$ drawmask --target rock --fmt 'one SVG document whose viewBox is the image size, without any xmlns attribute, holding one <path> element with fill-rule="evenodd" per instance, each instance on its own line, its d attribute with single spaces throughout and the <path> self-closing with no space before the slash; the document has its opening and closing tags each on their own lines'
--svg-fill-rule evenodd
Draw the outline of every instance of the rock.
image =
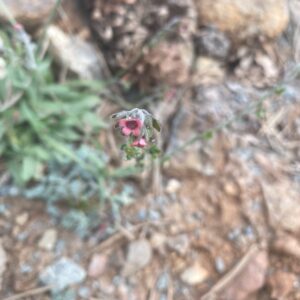
<svg viewBox="0 0 300 300">
<path fill-rule="evenodd" d="M 0 206 L 0 215 L 2 216 L 6 216 L 4 217 L 9 218 L 11 215 L 11 213 L 8 208 L 6 204 L 1 203 Z"/>
<path fill-rule="evenodd" d="M 26 26 L 34 26 L 38 24 L 43 23 L 49 16 L 53 10 L 57 1 L 55 0 L 3 0 L 4 3 L 11 15 L 19 22 Z M 8 21 L 7 16 L 2 8 L 0 10 L 0 21 Z"/>
<path fill-rule="evenodd" d="M 76 74 L 83 79 L 102 79 L 102 71 L 101 67 L 102 65 L 99 53 L 93 45 L 84 40 L 77 36 L 70 36 L 64 33 L 59 27 L 53 25 L 48 28 L 47 32 L 47 36 L 49 41 L 49 48 L 57 62 L 63 66 Z"/>
<path fill-rule="evenodd" d="M 164 272 L 160 274 L 157 281 L 156 286 L 157 290 L 161 291 L 159 292 L 163 292 L 167 291 L 169 282 L 170 281 L 170 277 L 168 273 L 169 272 Z"/>
<path fill-rule="evenodd" d="M 264 195 L 267 205 L 269 215 L 269 219 L 270 223 L 274 228 L 279 229 L 288 230 L 297 234 L 300 230 L 300 202 L 299 204 L 300 190 L 296 184 L 292 184 L 288 179 L 283 179 L 278 182 L 270 184 L 268 183 L 262 183 Z"/>
<path fill-rule="evenodd" d="M 101 275 L 105 270 L 107 263 L 107 256 L 100 254 L 94 254 L 91 259 L 88 269 L 88 275 L 95 278 Z"/>
<path fill-rule="evenodd" d="M 180 43 L 162 41 L 154 47 L 150 49 L 141 62 L 137 67 L 137 71 L 141 87 L 145 89 L 153 86 L 153 84 L 163 83 L 172 86 L 180 86 L 186 84 L 190 78 L 190 71 L 193 61 L 193 47 L 191 43 L 184 42 Z"/>
<path fill-rule="evenodd" d="M 87 287 L 80 287 L 78 291 L 78 294 L 81 298 L 86 299 L 90 299 L 91 297 L 91 290 Z"/>
<path fill-rule="evenodd" d="M 226 34 L 216 29 L 211 27 L 201 29 L 195 37 L 194 41 L 197 55 L 206 56 L 218 59 L 227 59 L 229 54 L 231 45 L 230 41 L 226 35 Z"/>
<path fill-rule="evenodd" d="M 225 290 L 222 296 L 222 299 L 228 299 L 243 300 L 253 293 L 258 290 L 264 285 L 265 281 L 266 274 L 268 266 L 268 256 L 266 251 L 260 251 L 255 254 L 243 267 L 238 275 Z"/>
<path fill-rule="evenodd" d="M 221 62 L 213 58 L 208 57 L 204 56 L 201 56 L 197 58 L 195 65 L 195 72 L 193 77 L 193 81 L 196 85 L 203 84 L 214 84 L 219 83 L 223 81 L 225 77 L 225 69 Z"/>
<path fill-rule="evenodd" d="M 198 264 L 197 263 L 193 265 L 184 270 L 180 277 L 182 281 L 189 285 L 195 285 L 199 284 L 203 282 L 208 278 L 209 274 L 207 270 Z"/>
<path fill-rule="evenodd" d="M 45 231 L 43 235 L 39 241 L 38 245 L 39 247 L 40 248 L 44 250 L 50 251 L 54 249 L 57 239 L 57 231 L 54 229 L 49 229 Z"/>
<path fill-rule="evenodd" d="M 86 273 L 84 269 L 69 258 L 63 257 L 42 271 L 39 277 L 41 282 L 46 285 L 50 285 L 54 287 L 51 289 L 55 292 L 58 292 L 74 284 L 77 284 L 83 282 L 86 276 Z"/>
<path fill-rule="evenodd" d="M 161 55 L 156 53 L 162 50 L 152 51 L 156 48 L 161 48 L 160 44 L 165 44 L 174 39 L 174 35 L 180 41 L 190 40 L 197 27 L 196 11 L 193 1 L 189 0 L 184 0 L 176 1 L 172 0 L 156 1 L 148 1 L 146 6 L 143 1 L 130 0 L 114 1 L 102 1 L 95 0 L 91 1 L 81 1 L 90 15 L 91 25 L 106 52 L 106 59 L 112 70 L 121 69 L 131 69 L 132 62 L 134 62 L 141 52 L 147 52 L 149 49 L 151 53 L 146 60 L 152 64 L 151 56 L 157 60 L 153 69 L 147 71 L 148 66 L 145 64 L 139 64 L 139 68 L 144 68 L 143 76 L 136 79 L 148 82 L 148 77 L 151 73 L 156 71 L 158 77 L 162 78 L 160 71 L 170 62 L 169 68 L 177 70 L 178 74 L 173 73 L 173 77 L 177 79 L 184 77 L 185 70 L 177 69 L 177 61 L 173 61 L 174 53 L 179 51 L 172 49 L 176 48 L 176 44 L 184 45 L 186 43 L 175 43 L 175 48 L 171 43 L 165 48 L 166 52 Z M 179 60 L 186 58 L 188 56 L 182 56 Z M 155 78 L 155 73 L 151 75 Z"/>
<path fill-rule="evenodd" d="M 150 242 L 153 248 L 154 249 L 159 251 L 160 252 L 164 252 L 165 245 L 167 240 L 167 238 L 164 234 L 157 232 L 151 236 L 151 238 Z"/>
<path fill-rule="evenodd" d="M 190 246 L 190 242 L 189 238 L 187 234 L 182 234 L 168 239 L 167 244 L 169 247 L 171 249 L 175 251 L 179 254 L 182 255 L 186 255 L 188 251 Z"/>
<path fill-rule="evenodd" d="M 174 179 L 170 179 L 167 184 L 166 188 L 166 192 L 170 194 L 173 194 L 178 192 L 181 186 L 180 180 L 179 182 L 178 180 L 173 178 Z"/>
<path fill-rule="evenodd" d="M 215 267 L 218 273 L 223 273 L 225 270 L 225 265 L 224 261 L 221 257 L 217 257 L 215 260 Z"/>
<path fill-rule="evenodd" d="M 122 271 L 123 275 L 125 276 L 129 276 L 143 268 L 149 264 L 152 258 L 152 249 L 150 243 L 145 239 L 139 239 L 141 240 L 137 240 L 130 243 L 128 249 L 126 262 Z"/>
<path fill-rule="evenodd" d="M 202 300 L 209 300 L 213 299 L 224 300 L 232 299 L 237 300 L 246 300 L 251 295 L 260 289 L 265 283 L 267 270 L 269 264 L 268 259 L 268 255 L 266 251 L 261 249 L 257 246 L 253 246 L 243 258 L 236 265 L 233 269 L 232 269 L 220 280 L 218 282 L 207 294 L 203 296 Z"/>
<path fill-rule="evenodd" d="M 6 269 L 7 261 L 7 256 L 5 251 L 2 246 L 2 242 L 0 239 L 0 291 L 2 288 L 2 276 Z"/>
<path fill-rule="evenodd" d="M 235 183 L 230 181 L 226 181 L 223 186 L 223 188 L 226 194 L 230 196 L 236 197 L 239 196 L 240 192 L 238 187 Z"/>
<path fill-rule="evenodd" d="M 16 222 L 19 226 L 23 226 L 28 220 L 29 216 L 27 212 L 25 212 L 17 216 L 16 217 Z"/>
<path fill-rule="evenodd" d="M 149 209 L 148 214 L 148 216 L 149 220 L 153 221 L 157 221 L 161 219 L 161 213 L 159 211 L 151 209 Z"/>
<path fill-rule="evenodd" d="M 196 0 L 195 2 L 198 12 L 199 21 L 201 25 L 216 27 L 223 32 L 229 33 L 234 40 L 246 40 L 253 37 L 263 36 L 269 38 L 275 38 L 282 34 L 288 25 L 289 17 L 288 6 L 286 0 L 267 0 L 263 1 L 251 0 L 244 2 L 237 0 L 217 0 L 213 1 L 209 0 Z"/>
<path fill-rule="evenodd" d="M 291 255 L 292 256 L 300 260 L 300 243 L 298 239 L 290 235 L 286 234 L 278 237 L 275 241 L 273 245 L 274 250 L 278 251 L 278 252 L 286 254 L 289 256 Z"/>
<path fill-rule="evenodd" d="M 268 280 L 268 285 L 270 286 L 271 290 L 271 298 L 277 300 L 288 299 L 288 295 L 294 288 L 294 284 L 296 283 L 297 279 L 296 275 L 295 274 L 282 271 L 278 271 L 272 274 L 271 274 Z"/>
</svg>

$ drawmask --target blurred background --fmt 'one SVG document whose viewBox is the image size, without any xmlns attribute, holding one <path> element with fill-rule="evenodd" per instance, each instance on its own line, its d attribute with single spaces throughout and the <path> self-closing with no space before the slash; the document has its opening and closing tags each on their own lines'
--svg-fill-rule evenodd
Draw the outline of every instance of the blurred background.
<svg viewBox="0 0 300 300">
<path fill-rule="evenodd" d="M 296 0 L 109 0 L 0 0 L 0 298 L 5 300 L 32 299 L 74 300 L 78 299 L 101 300 L 279 300 L 300 299 L 300 84 L 300 2 Z M 124 139 L 114 128 L 110 115 L 119 111 L 137 108 L 148 109 L 159 121 L 163 130 L 154 138 L 162 153 L 155 159 L 145 158 L 142 167 L 133 160 L 125 160 L 120 149 Z"/>
</svg>

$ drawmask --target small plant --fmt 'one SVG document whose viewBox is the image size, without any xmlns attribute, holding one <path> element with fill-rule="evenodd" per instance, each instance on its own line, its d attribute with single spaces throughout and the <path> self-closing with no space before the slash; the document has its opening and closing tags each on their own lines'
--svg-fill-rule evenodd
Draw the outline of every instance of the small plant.
<svg viewBox="0 0 300 300">
<path fill-rule="evenodd" d="M 67 158 L 87 169 L 91 167 L 73 150 L 81 143 L 90 144 L 98 133 L 101 128 L 105 127 L 105 123 L 96 115 L 95 110 L 100 104 L 100 99 L 95 95 L 101 84 L 79 81 L 69 81 L 65 83 L 57 83 L 54 78 L 50 59 L 38 59 L 35 51 L 35 47 L 22 27 L 17 27 L 9 32 L 0 30 L 0 40 L 2 44 L 0 56 L 2 64 L 0 87 L 0 152 L 1 162 L 13 177 L 15 183 L 20 186 L 25 185 L 33 179 L 37 180 L 47 173 L 47 165 L 53 161 L 63 161 Z"/>
<path fill-rule="evenodd" d="M 83 237 L 87 236 L 101 221 L 99 208 L 107 201 L 115 218 L 117 219 L 119 207 L 131 201 L 133 191 L 124 183 L 121 189 L 117 178 L 123 178 L 139 170 L 135 167 L 115 168 L 109 168 L 109 157 L 98 142 L 99 132 L 108 126 L 95 112 L 102 102 L 97 95 L 104 86 L 102 82 L 70 80 L 60 84 L 55 78 L 50 58 L 40 59 L 37 54 L 36 47 L 21 25 L 17 24 L 9 30 L 0 29 L 0 168 L 9 175 L 10 180 L 0 187 L 0 195 L 14 196 L 19 195 L 31 199 L 40 199 L 46 201 L 48 214 L 65 227 L 73 230 Z M 69 205 L 69 209 L 63 213 L 56 207 L 55 203 L 62 200 Z"/>
<path fill-rule="evenodd" d="M 144 109 L 135 108 L 129 111 L 122 111 L 111 116 L 117 120 L 115 126 L 126 139 L 126 143 L 121 146 L 121 150 L 125 153 L 125 158 L 129 160 L 134 158 L 139 163 L 141 163 L 146 153 L 150 154 L 152 158 L 156 158 L 160 152 L 155 143 L 154 132 L 156 129 L 159 133 L 161 129 L 158 121 L 147 111 Z"/>
</svg>

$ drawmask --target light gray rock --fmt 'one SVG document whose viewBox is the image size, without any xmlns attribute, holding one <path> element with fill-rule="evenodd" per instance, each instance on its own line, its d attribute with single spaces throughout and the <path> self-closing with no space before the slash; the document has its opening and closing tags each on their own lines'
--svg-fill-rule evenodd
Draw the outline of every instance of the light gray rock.
<svg viewBox="0 0 300 300">
<path fill-rule="evenodd" d="M 101 61 L 100 54 L 94 46 L 86 41 L 77 36 L 71 36 L 66 34 L 58 27 L 54 25 L 50 25 L 47 31 L 47 35 L 49 43 L 49 49 L 53 55 L 56 61 L 60 64 L 65 68 L 73 72 L 78 75 L 82 79 L 102 79 Z"/>
<path fill-rule="evenodd" d="M 51 251 L 54 249 L 57 239 L 57 231 L 54 229 L 50 229 L 46 230 L 39 241 L 38 245 L 39 247 L 40 248 L 44 250 Z"/>
<path fill-rule="evenodd" d="M 3 0 L 5 8 L 0 5 L 0 21 L 8 21 L 8 14 L 4 11 L 9 11 L 9 14 L 19 22 L 26 26 L 31 26 L 39 24 L 44 22 L 54 9 L 57 0 Z"/>
<path fill-rule="evenodd" d="M 53 286 L 52 290 L 55 292 L 58 292 L 74 284 L 83 282 L 86 277 L 86 273 L 84 269 L 80 266 L 68 258 L 64 257 L 59 260 L 55 262 L 42 271 L 40 275 L 40 281 L 44 284 Z"/>
<path fill-rule="evenodd" d="M 129 245 L 127 254 L 127 258 L 122 272 L 124 276 L 129 276 L 143 268 L 149 264 L 152 258 L 152 248 L 150 243 L 145 239 L 141 239 L 131 242 Z"/>
<path fill-rule="evenodd" d="M 88 275 L 91 277 L 97 278 L 98 277 L 104 272 L 107 265 L 107 256 L 106 256 L 102 254 L 94 254 L 91 259 L 88 269 Z"/>
<path fill-rule="evenodd" d="M 182 281 L 189 285 L 195 285 L 199 284 L 203 282 L 207 279 L 209 275 L 208 271 L 199 264 L 195 264 L 189 267 L 183 271 L 180 277 Z"/>
</svg>

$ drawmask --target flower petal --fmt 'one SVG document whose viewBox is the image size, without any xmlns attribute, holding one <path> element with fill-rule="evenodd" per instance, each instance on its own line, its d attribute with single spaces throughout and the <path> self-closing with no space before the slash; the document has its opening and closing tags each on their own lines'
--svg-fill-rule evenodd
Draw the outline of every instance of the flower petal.
<svg viewBox="0 0 300 300">
<path fill-rule="evenodd" d="M 131 130 L 129 128 L 125 127 L 122 128 L 122 132 L 125 136 L 129 136 L 131 134 Z"/>
<path fill-rule="evenodd" d="M 126 124 L 127 120 L 126 119 L 122 119 L 118 121 L 118 125 L 121 127 L 126 127 Z"/>
<path fill-rule="evenodd" d="M 138 137 L 140 134 L 140 128 L 135 128 L 137 129 L 131 130 L 131 131 L 134 136 Z"/>
<path fill-rule="evenodd" d="M 143 124 L 141 120 L 140 119 L 136 119 L 136 121 L 139 129 L 140 128 L 141 128 Z"/>
<path fill-rule="evenodd" d="M 147 142 L 144 138 L 140 138 L 142 139 L 136 140 L 132 143 L 132 147 L 133 146 L 141 148 L 145 148 L 143 147 L 147 146 Z"/>
<path fill-rule="evenodd" d="M 145 147 L 147 144 L 146 140 L 143 138 L 142 137 L 139 141 L 140 146 Z"/>
<path fill-rule="evenodd" d="M 140 141 L 136 140 L 134 142 L 133 140 L 132 146 L 138 147 L 139 146 L 139 142 Z"/>
</svg>

